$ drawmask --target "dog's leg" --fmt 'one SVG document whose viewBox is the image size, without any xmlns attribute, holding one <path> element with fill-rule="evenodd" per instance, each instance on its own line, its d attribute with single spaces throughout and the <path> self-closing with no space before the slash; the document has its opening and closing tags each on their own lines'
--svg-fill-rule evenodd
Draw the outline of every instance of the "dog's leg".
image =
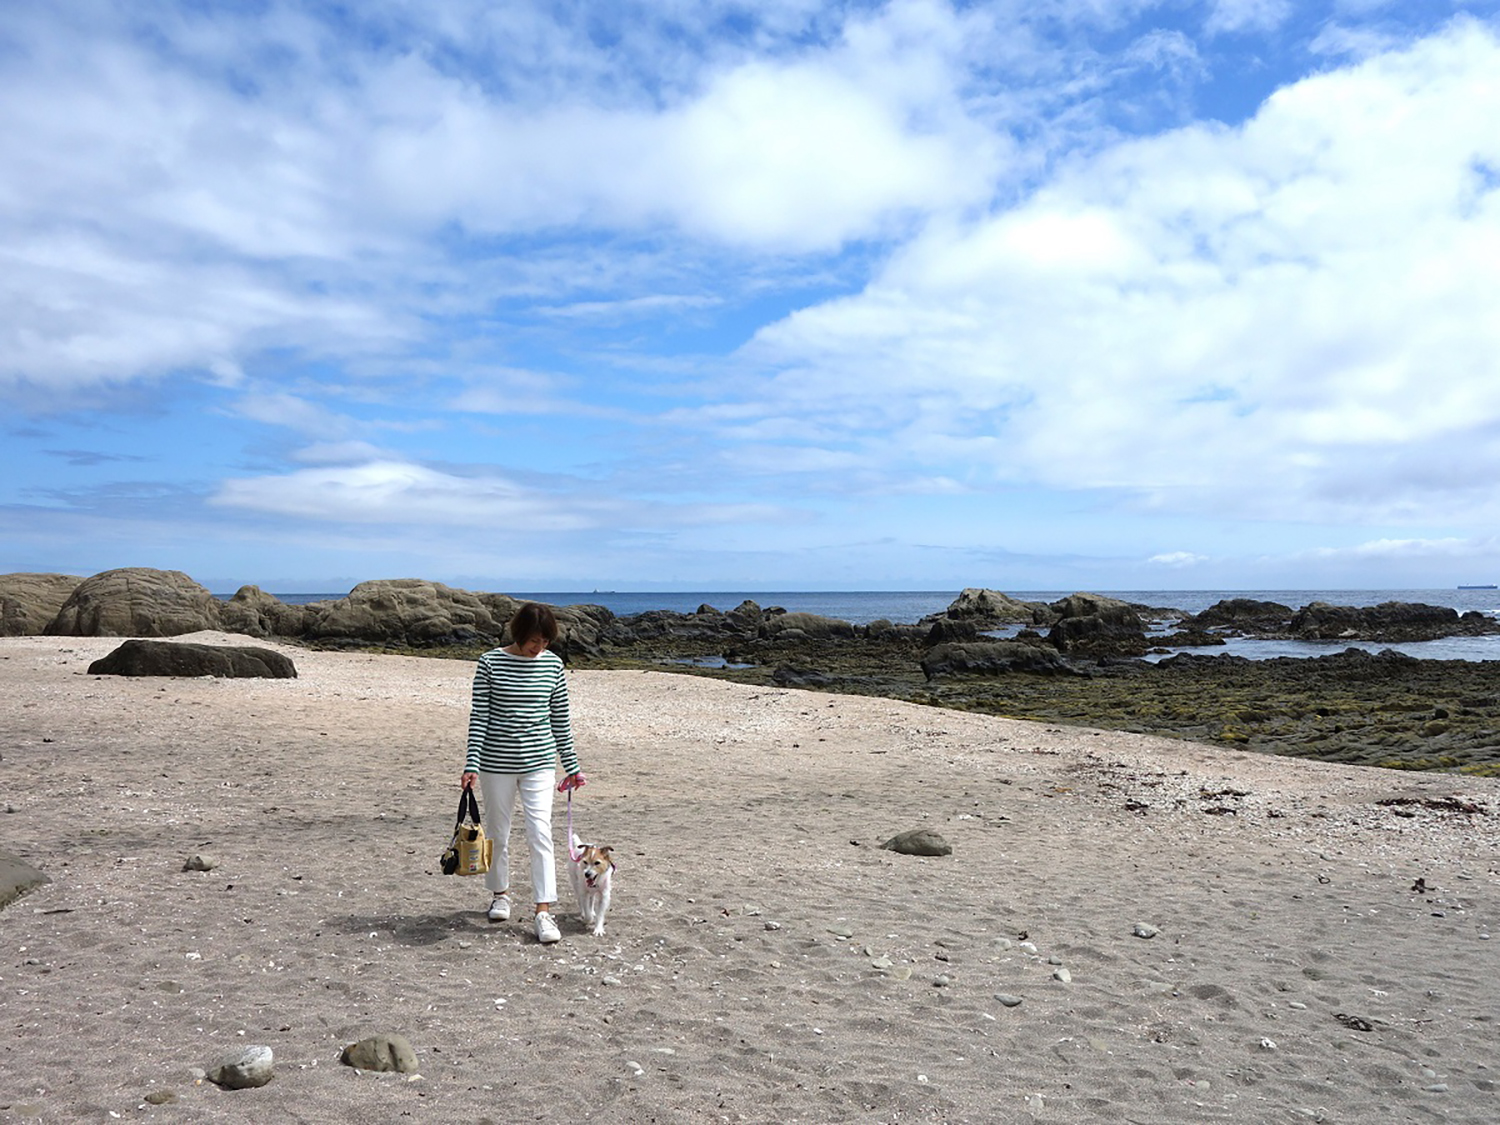
<svg viewBox="0 0 1500 1125">
<path fill-rule="evenodd" d="M 606 883 L 599 898 L 596 913 L 593 922 L 593 936 L 600 937 L 604 936 L 605 928 L 605 916 L 609 907 L 612 895 L 611 886 Z"/>
</svg>

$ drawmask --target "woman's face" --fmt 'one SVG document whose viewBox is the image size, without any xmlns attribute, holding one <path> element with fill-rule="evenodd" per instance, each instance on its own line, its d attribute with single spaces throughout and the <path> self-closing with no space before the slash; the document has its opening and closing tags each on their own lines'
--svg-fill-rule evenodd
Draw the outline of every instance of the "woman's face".
<svg viewBox="0 0 1500 1125">
<path fill-rule="evenodd" d="M 517 644 L 517 650 L 521 656 L 536 657 L 548 648 L 550 642 L 545 636 L 535 635 L 523 642 Z"/>
</svg>

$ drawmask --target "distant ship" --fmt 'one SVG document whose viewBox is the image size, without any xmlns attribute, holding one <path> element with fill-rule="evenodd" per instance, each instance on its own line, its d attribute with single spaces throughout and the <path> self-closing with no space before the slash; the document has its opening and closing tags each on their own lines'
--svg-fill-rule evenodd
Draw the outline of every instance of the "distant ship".
<svg viewBox="0 0 1500 1125">
<path fill-rule="evenodd" d="M 1456 589 L 1465 590 L 1485 590 L 1500 589 L 1500 585 L 1494 584 L 1460 584 Z"/>
</svg>

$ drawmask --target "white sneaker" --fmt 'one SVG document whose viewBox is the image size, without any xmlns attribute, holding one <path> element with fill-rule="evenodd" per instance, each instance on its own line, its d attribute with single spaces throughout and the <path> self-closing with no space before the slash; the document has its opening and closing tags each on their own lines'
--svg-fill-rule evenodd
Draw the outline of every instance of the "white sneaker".
<svg viewBox="0 0 1500 1125">
<path fill-rule="evenodd" d="M 537 938 L 540 943 L 547 944 L 559 942 L 561 935 L 559 929 L 550 912 L 543 912 L 536 913 L 535 920 L 535 929 Z"/>
<path fill-rule="evenodd" d="M 511 913 L 511 902 L 509 896 L 504 894 L 496 894 L 493 898 L 487 912 L 487 917 L 490 922 L 503 922 L 509 920 Z"/>
</svg>

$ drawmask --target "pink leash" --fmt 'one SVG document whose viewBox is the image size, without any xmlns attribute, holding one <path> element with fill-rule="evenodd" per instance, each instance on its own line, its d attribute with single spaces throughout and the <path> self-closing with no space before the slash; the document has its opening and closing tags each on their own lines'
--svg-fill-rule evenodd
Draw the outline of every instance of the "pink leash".
<svg viewBox="0 0 1500 1125">
<path fill-rule="evenodd" d="M 583 851 L 574 851 L 573 843 L 574 837 L 572 821 L 572 803 L 573 793 L 571 788 L 568 792 L 567 807 L 567 837 L 570 860 L 575 863 L 582 858 Z"/>
</svg>

